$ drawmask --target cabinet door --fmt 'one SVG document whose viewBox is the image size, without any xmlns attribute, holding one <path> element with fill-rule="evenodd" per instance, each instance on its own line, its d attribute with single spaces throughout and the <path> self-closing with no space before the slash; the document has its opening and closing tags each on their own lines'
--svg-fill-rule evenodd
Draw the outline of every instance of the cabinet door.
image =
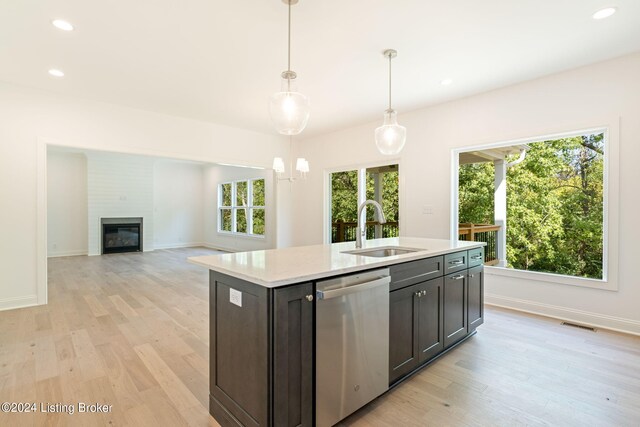
<svg viewBox="0 0 640 427">
<path fill-rule="evenodd" d="M 418 366 L 419 360 L 419 348 L 417 338 L 418 316 L 417 293 L 420 291 L 422 284 L 417 284 L 402 289 L 390 292 L 390 308 L 389 315 L 390 319 L 389 330 L 390 343 L 389 350 L 389 378 L 390 384 L 412 371 Z"/>
<path fill-rule="evenodd" d="M 444 277 L 444 345 L 447 347 L 453 344 L 467 335 L 468 323 L 467 302 L 468 298 L 467 279 L 467 271 L 462 271 Z"/>
<path fill-rule="evenodd" d="M 484 293 L 484 275 L 483 266 L 479 266 L 468 270 L 468 306 L 469 328 L 470 333 L 483 323 L 484 317 L 483 297 Z"/>
<path fill-rule="evenodd" d="M 224 424 L 230 425 L 236 422 L 249 427 L 267 426 L 269 422 L 269 335 L 269 294 L 267 288 L 216 272 L 210 272 L 210 410 L 215 419 Z"/>
<path fill-rule="evenodd" d="M 418 310 L 418 332 L 419 354 L 419 363 L 425 362 L 432 358 L 442 351 L 444 347 L 443 330 L 443 278 L 438 278 L 423 283 L 417 300 Z"/>
<path fill-rule="evenodd" d="M 279 426 L 311 426 L 313 422 L 313 338 L 314 334 L 313 325 L 314 312 L 313 291 L 313 285 L 309 283 L 274 290 L 274 342 L 273 353 L 274 373 L 273 377 L 274 385 L 273 415 L 274 425 Z"/>
</svg>

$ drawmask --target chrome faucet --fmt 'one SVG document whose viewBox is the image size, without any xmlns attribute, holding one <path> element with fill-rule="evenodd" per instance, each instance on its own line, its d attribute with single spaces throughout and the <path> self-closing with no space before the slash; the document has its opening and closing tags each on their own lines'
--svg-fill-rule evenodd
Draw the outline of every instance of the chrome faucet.
<svg viewBox="0 0 640 427">
<path fill-rule="evenodd" d="M 383 211 L 382 207 L 377 201 L 371 200 L 366 200 L 359 206 L 358 211 L 358 223 L 356 233 L 356 246 L 355 244 L 356 249 L 362 248 L 362 239 L 365 235 L 366 231 L 366 227 L 363 227 L 362 220 L 363 217 L 362 212 L 366 209 L 366 205 L 369 204 L 373 205 L 377 209 L 378 221 L 381 224 L 387 223 Z"/>
</svg>

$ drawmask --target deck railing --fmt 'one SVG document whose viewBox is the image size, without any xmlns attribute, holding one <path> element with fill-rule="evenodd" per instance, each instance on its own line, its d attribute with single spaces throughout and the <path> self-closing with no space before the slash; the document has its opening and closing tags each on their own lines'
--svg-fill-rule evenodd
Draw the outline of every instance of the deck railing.
<svg viewBox="0 0 640 427">
<path fill-rule="evenodd" d="M 479 224 L 461 223 L 459 226 L 459 240 L 485 242 L 485 265 L 496 265 L 499 261 L 497 251 L 497 233 L 501 226 L 490 224 Z M 357 222 L 338 221 L 332 223 L 332 243 L 355 241 L 356 237 Z M 382 225 L 382 238 L 399 236 L 398 222 L 388 222 Z M 366 233 L 367 239 L 371 239 L 375 238 L 375 227 L 379 224 L 375 221 L 368 221 L 366 224 Z"/>
<path fill-rule="evenodd" d="M 339 220 L 332 223 L 332 243 L 351 241 L 356 241 L 356 236 L 357 222 L 347 222 Z M 387 222 L 381 225 L 382 235 L 383 238 L 390 237 L 398 237 L 399 235 L 398 222 Z M 375 221 L 366 221 L 366 238 L 371 239 L 375 238 L 375 231 L 376 225 L 380 225 Z"/>
<path fill-rule="evenodd" d="M 500 229 L 500 225 L 486 224 L 481 224 L 461 223 L 458 230 L 459 240 L 484 242 L 488 244 L 485 247 L 485 265 L 495 265 L 499 262 L 497 250 L 497 233 Z"/>
</svg>

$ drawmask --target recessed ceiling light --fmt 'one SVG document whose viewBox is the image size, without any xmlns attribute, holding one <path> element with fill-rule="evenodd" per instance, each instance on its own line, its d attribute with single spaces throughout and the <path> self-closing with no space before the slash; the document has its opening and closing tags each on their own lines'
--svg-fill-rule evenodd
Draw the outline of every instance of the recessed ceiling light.
<svg viewBox="0 0 640 427">
<path fill-rule="evenodd" d="M 48 72 L 51 76 L 60 78 L 65 76 L 64 72 L 58 69 L 49 69 Z"/>
<path fill-rule="evenodd" d="M 56 19 L 52 21 L 52 25 L 61 30 L 66 31 L 73 31 L 74 29 L 73 25 L 67 21 L 59 19 Z"/>
<path fill-rule="evenodd" d="M 448 85 L 452 84 L 453 80 L 450 78 L 446 78 L 439 83 L 444 86 L 448 86 Z"/>
<path fill-rule="evenodd" d="M 611 16 L 616 13 L 617 9 L 614 7 L 608 7 L 597 11 L 592 15 L 593 19 L 598 20 L 606 18 Z"/>
</svg>

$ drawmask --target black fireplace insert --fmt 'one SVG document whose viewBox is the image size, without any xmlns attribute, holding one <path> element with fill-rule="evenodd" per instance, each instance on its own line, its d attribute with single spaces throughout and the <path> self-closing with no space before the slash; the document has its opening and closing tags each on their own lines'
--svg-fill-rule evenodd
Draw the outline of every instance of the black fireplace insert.
<svg viewBox="0 0 640 427">
<path fill-rule="evenodd" d="M 141 251 L 141 234 L 140 236 L 141 229 L 140 224 L 103 224 L 103 234 L 102 239 L 103 247 L 102 253 L 104 254 L 130 252 L 137 252 Z"/>
</svg>

